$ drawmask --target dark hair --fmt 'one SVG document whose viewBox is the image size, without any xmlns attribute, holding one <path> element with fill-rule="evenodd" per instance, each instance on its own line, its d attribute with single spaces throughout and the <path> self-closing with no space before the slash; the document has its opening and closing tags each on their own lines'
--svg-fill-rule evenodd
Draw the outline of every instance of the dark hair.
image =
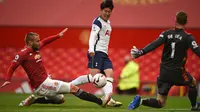
<svg viewBox="0 0 200 112">
<path fill-rule="evenodd" d="M 27 33 L 25 37 L 25 42 L 27 46 L 29 41 L 33 41 L 35 39 L 32 37 L 37 36 L 38 36 L 40 35 L 34 32 L 31 32 Z"/>
<path fill-rule="evenodd" d="M 183 12 L 185 11 L 181 11 L 177 13 L 176 16 L 176 21 L 178 24 L 183 25 L 187 24 L 187 13 Z"/>
<path fill-rule="evenodd" d="M 114 7 L 113 2 L 112 0 L 105 0 L 101 3 L 100 7 L 102 11 L 104 8 L 110 8 L 112 11 Z"/>
</svg>

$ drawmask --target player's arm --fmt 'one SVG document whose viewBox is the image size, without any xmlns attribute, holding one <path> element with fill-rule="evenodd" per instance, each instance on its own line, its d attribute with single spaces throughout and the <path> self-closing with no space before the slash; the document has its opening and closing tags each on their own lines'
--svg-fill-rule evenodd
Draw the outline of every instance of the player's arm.
<svg viewBox="0 0 200 112">
<path fill-rule="evenodd" d="M 155 40 L 146 46 L 142 49 L 137 49 L 135 46 L 132 50 L 131 48 L 131 54 L 133 58 L 138 58 L 138 57 L 143 55 L 152 51 L 161 45 L 164 44 L 165 40 L 165 36 L 164 33 L 161 33 L 159 37 Z"/>
<path fill-rule="evenodd" d="M 14 60 L 12 62 L 10 66 L 7 71 L 7 73 L 5 77 L 5 81 L 1 87 L 3 87 L 11 83 L 10 82 L 10 81 L 13 74 L 17 67 L 23 62 L 25 58 L 24 54 L 20 53 L 16 55 Z"/>
<path fill-rule="evenodd" d="M 164 44 L 165 40 L 165 37 L 163 32 L 161 35 L 160 33 L 160 35 L 156 40 L 149 44 L 145 47 L 143 48 L 143 52 L 144 54 L 148 53 L 152 51 L 161 45 Z"/>
<path fill-rule="evenodd" d="M 90 32 L 89 46 L 89 52 L 90 56 L 94 56 L 95 52 L 94 49 L 95 43 L 98 37 L 98 34 L 102 26 L 101 25 L 100 21 L 96 20 L 95 20 L 92 25 L 91 34 Z"/>
<path fill-rule="evenodd" d="M 64 34 L 68 29 L 69 28 L 65 28 L 64 30 L 59 33 L 59 34 L 48 37 L 42 40 L 41 43 L 40 49 L 46 45 L 62 37 Z"/>
<path fill-rule="evenodd" d="M 193 36 L 190 35 L 189 38 L 189 45 L 193 52 L 199 57 L 200 57 L 200 47 L 196 42 Z"/>
</svg>

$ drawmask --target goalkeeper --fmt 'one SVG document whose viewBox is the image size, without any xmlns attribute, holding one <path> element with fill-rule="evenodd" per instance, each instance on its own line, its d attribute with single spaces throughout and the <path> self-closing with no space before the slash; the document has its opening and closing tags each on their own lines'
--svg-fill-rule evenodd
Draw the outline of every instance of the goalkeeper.
<svg viewBox="0 0 200 112">
<path fill-rule="evenodd" d="M 142 49 L 138 49 L 135 47 L 131 50 L 131 54 L 133 59 L 141 56 L 147 54 L 147 53 L 152 51 L 164 43 L 164 47 L 160 66 L 160 74 L 158 78 L 157 79 L 158 92 L 157 99 L 152 98 L 148 99 L 143 99 L 138 95 L 136 95 L 131 103 L 129 104 L 128 109 L 132 110 L 135 109 L 141 105 L 157 108 L 161 108 L 164 107 L 166 102 L 168 93 L 170 89 L 173 85 L 183 86 L 187 86 L 189 87 L 189 91 L 188 95 L 191 105 L 191 110 L 198 111 L 200 110 L 200 102 L 197 102 L 197 94 L 196 81 L 194 77 L 189 73 L 185 70 L 185 65 L 187 58 L 187 52 L 189 48 L 199 57 L 200 57 L 200 48 L 197 44 L 193 36 L 192 35 L 185 32 L 184 28 L 187 23 L 187 14 L 184 12 L 178 12 L 176 15 L 176 24 L 174 29 L 168 30 L 165 31 L 161 33 L 157 40 L 156 40 L 148 45 L 144 48 Z"/>
</svg>

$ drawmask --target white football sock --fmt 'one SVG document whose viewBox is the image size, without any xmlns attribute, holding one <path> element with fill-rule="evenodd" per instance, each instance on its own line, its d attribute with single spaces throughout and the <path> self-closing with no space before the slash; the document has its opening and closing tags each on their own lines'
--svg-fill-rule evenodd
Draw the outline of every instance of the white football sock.
<svg viewBox="0 0 200 112">
<path fill-rule="evenodd" d="M 107 77 L 107 84 L 102 88 L 104 92 L 105 95 L 107 95 L 111 93 L 112 95 L 113 89 L 113 84 L 112 86 L 113 80 L 113 78 Z"/>
<path fill-rule="evenodd" d="M 71 84 L 77 86 L 78 85 L 82 85 L 83 84 L 92 82 L 93 79 L 91 74 L 87 75 L 84 75 L 80 76 L 74 80 L 70 82 Z"/>
</svg>

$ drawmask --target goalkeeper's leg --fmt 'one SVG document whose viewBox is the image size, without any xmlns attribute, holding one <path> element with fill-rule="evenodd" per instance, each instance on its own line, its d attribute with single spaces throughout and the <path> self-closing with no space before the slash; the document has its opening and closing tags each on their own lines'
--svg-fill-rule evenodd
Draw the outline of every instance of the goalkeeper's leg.
<svg viewBox="0 0 200 112">
<path fill-rule="evenodd" d="M 199 111 L 200 109 L 200 102 L 197 102 L 197 95 L 198 97 L 197 93 L 196 80 L 196 79 L 190 75 L 188 75 L 192 77 L 192 80 L 190 84 L 189 83 L 189 88 L 188 97 L 190 101 L 192 107 L 191 108 L 192 111 Z"/>
</svg>

